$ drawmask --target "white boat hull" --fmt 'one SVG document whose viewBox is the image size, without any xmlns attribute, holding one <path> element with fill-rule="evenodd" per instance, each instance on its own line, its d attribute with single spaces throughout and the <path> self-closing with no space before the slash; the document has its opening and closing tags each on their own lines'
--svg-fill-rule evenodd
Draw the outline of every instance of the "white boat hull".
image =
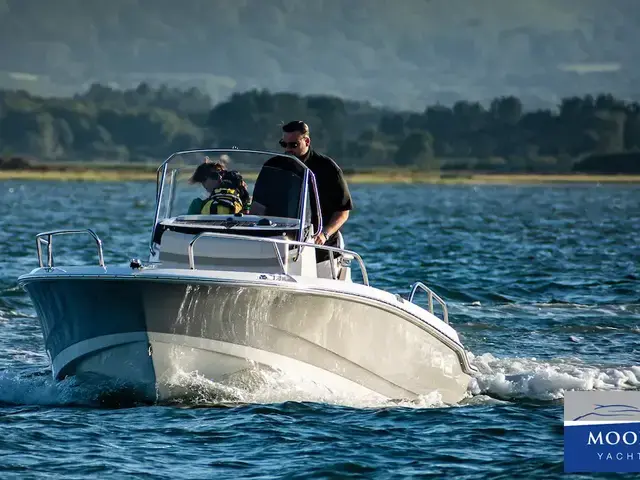
<svg viewBox="0 0 640 480">
<path fill-rule="evenodd" d="M 465 353 L 453 329 L 422 309 L 395 296 L 367 286 L 352 284 L 340 291 L 331 288 L 333 281 L 272 277 L 265 279 L 265 275 L 183 271 L 144 271 L 131 273 L 130 269 L 92 272 L 90 268 L 74 272 L 71 267 L 64 272 L 39 269 L 19 279 L 32 298 L 42 324 L 46 349 L 52 360 L 53 373 L 56 378 L 86 374 L 102 375 L 136 387 L 149 401 L 163 401 L 176 395 L 171 380 L 181 373 L 195 373 L 214 382 L 222 382 L 247 370 L 265 368 L 305 376 L 332 389 L 378 395 L 390 399 L 413 399 L 437 392 L 444 403 L 456 403 L 466 396 L 470 370 Z"/>
</svg>

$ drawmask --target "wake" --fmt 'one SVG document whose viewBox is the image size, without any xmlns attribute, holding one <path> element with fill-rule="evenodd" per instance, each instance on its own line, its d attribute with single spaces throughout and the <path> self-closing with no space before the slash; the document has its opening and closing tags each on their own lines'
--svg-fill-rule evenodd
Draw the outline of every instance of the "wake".
<svg viewBox="0 0 640 480">
<path fill-rule="evenodd" d="M 547 361 L 518 357 L 498 358 L 489 353 L 478 356 L 469 353 L 470 362 L 479 370 L 470 381 L 467 397 L 454 407 L 506 403 L 562 401 L 567 390 L 640 390 L 640 366 L 599 367 L 587 365 L 574 358 L 560 358 Z M 332 389 L 307 377 L 272 369 L 257 368 L 248 370 L 220 382 L 214 382 L 194 373 L 176 373 L 165 386 L 171 393 L 170 400 L 155 404 L 183 407 L 230 407 L 249 404 L 275 404 L 287 402 L 310 402 L 361 408 L 429 408 L 452 407 L 443 403 L 438 392 L 410 400 L 391 400 L 376 394 L 366 394 Z M 60 381 L 52 380 L 50 370 L 19 374 L 6 369 L 0 372 L 0 406 L 126 408 L 149 404 L 139 399 L 135 390 L 123 385 L 103 380 L 70 378 Z"/>
<path fill-rule="evenodd" d="M 545 401 L 563 399 L 565 391 L 576 390 L 640 390 L 640 366 L 599 367 L 586 365 L 576 358 L 559 358 L 548 361 L 540 361 L 535 358 L 526 358 L 516 357 L 498 358 L 489 353 L 478 356 L 468 354 L 470 361 L 481 373 L 476 374 L 469 387 L 469 392 L 473 395 L 487 395 L 495 398 L 514 401 L 522 400 Z"/>
</svg>

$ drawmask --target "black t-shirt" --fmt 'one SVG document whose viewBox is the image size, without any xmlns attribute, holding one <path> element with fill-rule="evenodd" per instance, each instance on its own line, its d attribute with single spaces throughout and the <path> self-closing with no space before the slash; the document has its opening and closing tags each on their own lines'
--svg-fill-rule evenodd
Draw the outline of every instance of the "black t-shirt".
<svg viewBox="0 0 640 480">
<path fill-rule="evenodd" d="M 326 227 L 334 213 L 342 211 L 348 211 L 354 208 L 352 198 L 341 168 L 330 157 L 320 154 L 312 149 L 304 162 L 309 169 L 313 172 L 316 180 L 322 215 L 323 226 Z M 317 227 L 316 222 L 316 214 L 315 201 L 312 201 L 311 208 L 315 227 Z M 331 239 L 335 241 L 335 232 Z"/>
<path fill-rule="evenodd" d="M 325 229 L 334 213 L 354 209 L 354 204 L 349 189 L 341 169 L 334 160 L 311 149 L 308 156 L 303 162 L 313 173 L 316 180 L 322 215 L 323 225 Z M 302 176 L 301 167 L 284 157 L 273 157 L 264 164 L 273 167 L 286 169 Z M 311 195 L 311 211 L 314 228 L 317 228 L 315 200 L 310 186 L 309 194 Z M 337 237 L 336 232 L 327 240 L 326 245 L 331 246 L 337 246 Z M 328 252 L 317 250 L 317 261 L 322 261 L 328 258 Z"/>
</svg>

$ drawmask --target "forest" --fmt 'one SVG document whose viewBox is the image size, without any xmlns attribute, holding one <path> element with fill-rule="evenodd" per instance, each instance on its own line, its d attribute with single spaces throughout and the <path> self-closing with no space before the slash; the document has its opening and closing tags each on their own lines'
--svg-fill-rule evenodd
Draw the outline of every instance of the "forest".
<svg viewBox="0 0 640 480">
<path fill-rule="evenodd" d="M 98 84 L 72 97 L 41 97 L 22 91 L 0 90 L 0 156 L 7 159 L 17 156 L 47 162 L 158 162 L 173 151 L 191 148 L 235 146 L 279 151 L 280 125 L 290 120 L 301 119 L 310 124 L 313 146 L 335 158 L 343 168 L 362 169 L 398 167 L 431 171 L 454 170 L 509 172 L 564 173 L 575 171 L 610 173 L 640 173 L 640 103 L 617 99 L 611 93 L 563 98 L 555 109 L 526 110 L 519 98 L 512 96 L 497 97 L 487 106 L 471 101 L 457 101 L 451 107 L 439 104 L 427 105 L 420 111 L 394 110 L 325 95 L 303 95 L 255 90 L 233 94 L 225 101 L 216 104 L 204 93 L 193 87 L 185 90 L 164 86 L 155 88 L 143 83 L 132 89 L 121 90 Z"/>
</svg>

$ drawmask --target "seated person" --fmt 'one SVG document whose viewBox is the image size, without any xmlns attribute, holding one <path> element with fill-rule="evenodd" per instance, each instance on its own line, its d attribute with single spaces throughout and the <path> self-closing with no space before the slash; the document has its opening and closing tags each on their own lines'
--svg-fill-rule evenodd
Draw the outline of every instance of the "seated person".
<svg viewBox="0 0 640 480">
<path fill-rule="evenodd" d="M 189 181 L 192 184 L 200 182 L 208 194 L 205 199 L 197 198 L 192 201 L 187 212 L 188 215 L 209 214 L 226 214 L 245 213 L 249 212 L 250 197 L 246 184 L 241 175 L 236 171 L 225 170 L 224 166 L 220 163 L 206 161 L 199 165 Z"/>
</svg>

